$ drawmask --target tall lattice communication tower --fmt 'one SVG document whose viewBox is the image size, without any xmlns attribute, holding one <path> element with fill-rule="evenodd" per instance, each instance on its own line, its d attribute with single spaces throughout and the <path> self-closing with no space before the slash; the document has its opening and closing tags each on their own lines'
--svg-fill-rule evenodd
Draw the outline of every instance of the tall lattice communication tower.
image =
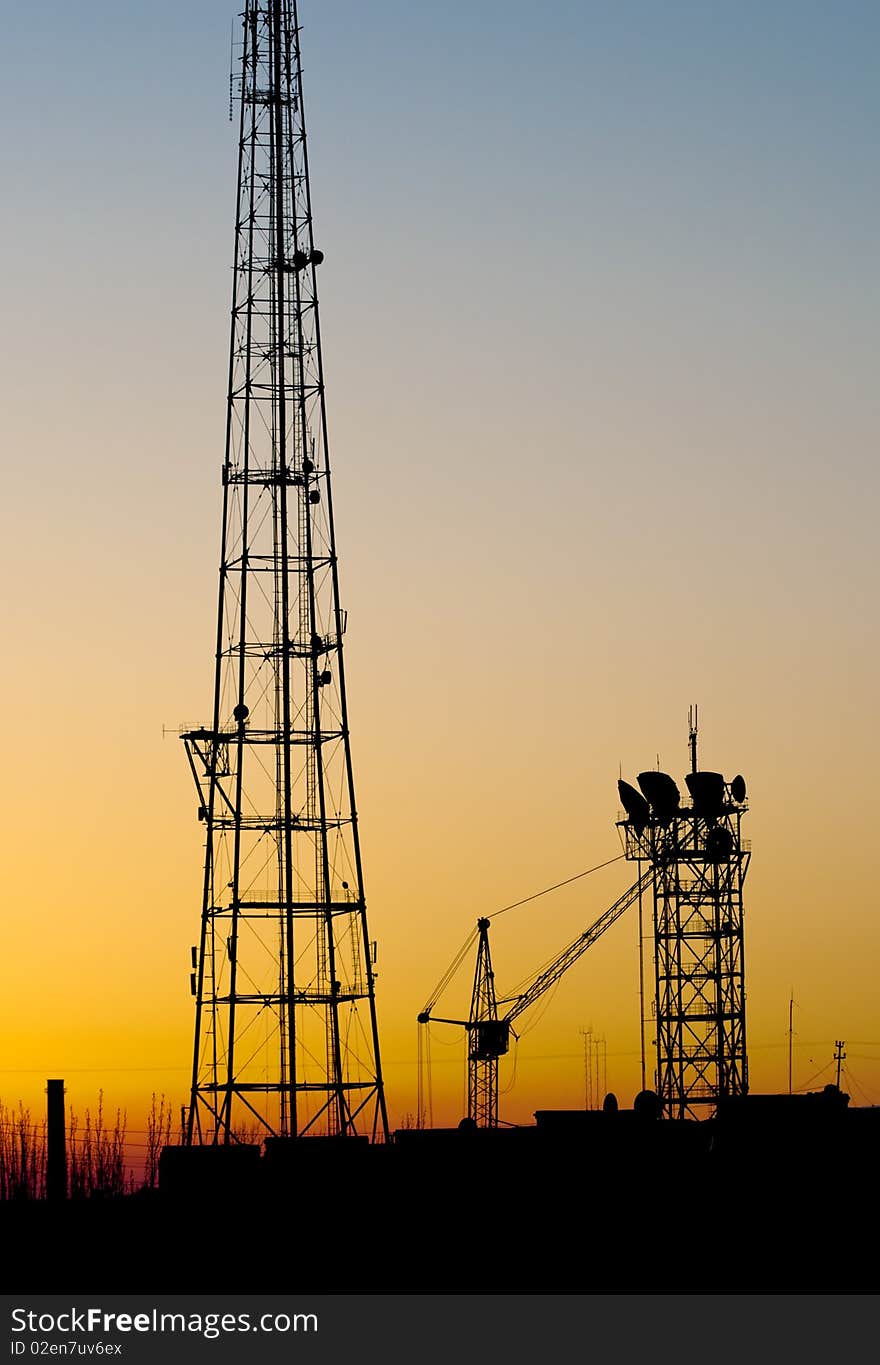
<svg viewBox="0 0 880 1365">
<path fill-rule="evenodd" d="M 316 277 L 324 255 L 314 246 L 296 0 L 247 1 L 242 18 L 238 178 L 215 683 L 211 724 L 181 733 L 199 794 L 199 817 L 207 826 L 200 941 L 192 962 L 196 1015 L 188 1142 L 227 1143 L 241 1136 L 388 1136 L 380 1060 L 374 990 L 375 949 L 368 936 L 342 659 L 346 617 L 339 600 Z"/>
<path fill-rule="evenodd" d="M 639 791 L 622 780 L 617 785 L 627 818 L 620 822 L 626 856 L 652 872 L 656 1047 L 656 1086 L 665 1118 L 697 1117 L 719 1101 L 748 1092 L 743 930 L 743 885 L 751 854 L 741 835 L 741 821 L 747 809 L 745 780 L 739 774 L 728 783 L 720 773 L 697 769 L 697 712 L 691 709 L 689 733 L 691 768 L 685 779 L 691 804 L 683 804 L 677 783 L 665 772 L 647 771 L 638 775 Z"/>
</svg>

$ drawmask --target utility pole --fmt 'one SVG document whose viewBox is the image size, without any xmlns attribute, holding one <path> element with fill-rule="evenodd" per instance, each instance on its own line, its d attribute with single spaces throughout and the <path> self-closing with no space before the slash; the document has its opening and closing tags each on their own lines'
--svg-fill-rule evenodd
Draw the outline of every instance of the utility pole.
<svg viewBox="0 0 880 1365">
<path fill-rule="evenodd" d="M 187 1143 L 231 1143 L 246 1133 L 272 1137 L 388 1135 L 374 993 L 375 952 L 368 933 L 342 653 L 347 617 L 340 602 L 316 276 L 324 258 L 314 239 L 296 0 L 245 0 L 241 17 L 238 164 L 219 591 L 212 715 L 208 724 L 182 732 L 206 834 L 200 936 L 193 953 L 191 984 L 196 1010 Z"/>
<path fill-rule="evenodd" d="M 592 1027 L 579 1030 L 584 1040 L 585 1109 L 600 1109 L 607 1086 L 607 1043 L 604 1037 L 595 1036 Z"/>
<path fill-rule="evenodd" d="M 841 1071 L 842 1062 L 846 1059 L 846 1054 L 844 1050 L 845 1042 L 841 1040 L 835 1040 L 835 1060 L 837 1064 L 836 1071 L 836 1086 L 838 1090 L 840 1089 Z"/>
<path fill-rule="evenodd" d="M 792 1095 L 793 1087 L 793 1014 L 794 1002 L 792 989 L 789 1004 L 788 1050 L 788 1093 Z"/>
</svg>

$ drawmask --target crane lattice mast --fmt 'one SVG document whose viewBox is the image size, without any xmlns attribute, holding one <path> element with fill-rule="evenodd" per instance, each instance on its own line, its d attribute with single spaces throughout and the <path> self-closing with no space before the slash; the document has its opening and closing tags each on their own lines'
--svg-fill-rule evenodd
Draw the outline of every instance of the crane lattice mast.
<svg viewBox="0 0 880 1365">
<path fill-rule="evenodd" d="M 480 918 L 477 923 L 478 947 L 469 1018 L 468 1043 L 468 1116 L 480 1126 L 495 1127 L 498 1122 L 498 1058 L 508 1051 L 509 1027 L 505 1021 L 499 1021 L 495 984 L 489 941 L 490 918 Z"/>
</svg>

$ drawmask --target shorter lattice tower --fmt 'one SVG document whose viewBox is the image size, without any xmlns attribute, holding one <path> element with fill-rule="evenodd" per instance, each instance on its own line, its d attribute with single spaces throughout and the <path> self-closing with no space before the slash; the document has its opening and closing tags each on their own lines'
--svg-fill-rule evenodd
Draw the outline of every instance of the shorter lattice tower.
<svg viewBox="0 0 880 1365">
<path fill-rule="evenodd" d="M 745 780 L 737 775 L 729 784 L 718 772 L 700 771 L 697 762 L 697 713 L 694 707 L 689 716 L 690 772 L 684 778 L 691 804 L 684 806 L 677 783 L 665 772 L 649 771 L 638 774 L 639 790 L 621 780 L 617 787 L 627 817 L 619 822 L 627 858 L 652 869 L 656 1047 L 656 1086 L 665 1118 L 698 1117 L 723 1099 L 744 1094 L 748 1088 L 745 1005 L 743 926 L 743 885 L 751 854 L 741 837 L 741 820 L 747 809 Z"/>
</svg>

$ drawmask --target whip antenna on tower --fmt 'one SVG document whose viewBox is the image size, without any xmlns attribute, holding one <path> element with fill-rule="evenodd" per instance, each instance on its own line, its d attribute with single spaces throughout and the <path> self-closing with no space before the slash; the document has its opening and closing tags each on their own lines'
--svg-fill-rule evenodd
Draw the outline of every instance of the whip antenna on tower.
<svg viewBox="0 0 880 1365">
<path fill-rule="evenodd" d="M 235 26 L 234 21 L 231 21 L 230 36 L 229 90 L 229 121 L 233 122 L 234 110 L 234 54 Z"/>
<path fill-rule="evenodd" d="M 689 745 L 691 764 L 691 772 L 695 774 L 698 770 L 697 755 L 698 723 L 698 709 L 697 705 L 693 705 L 688 712 Z"/>
</svg>

